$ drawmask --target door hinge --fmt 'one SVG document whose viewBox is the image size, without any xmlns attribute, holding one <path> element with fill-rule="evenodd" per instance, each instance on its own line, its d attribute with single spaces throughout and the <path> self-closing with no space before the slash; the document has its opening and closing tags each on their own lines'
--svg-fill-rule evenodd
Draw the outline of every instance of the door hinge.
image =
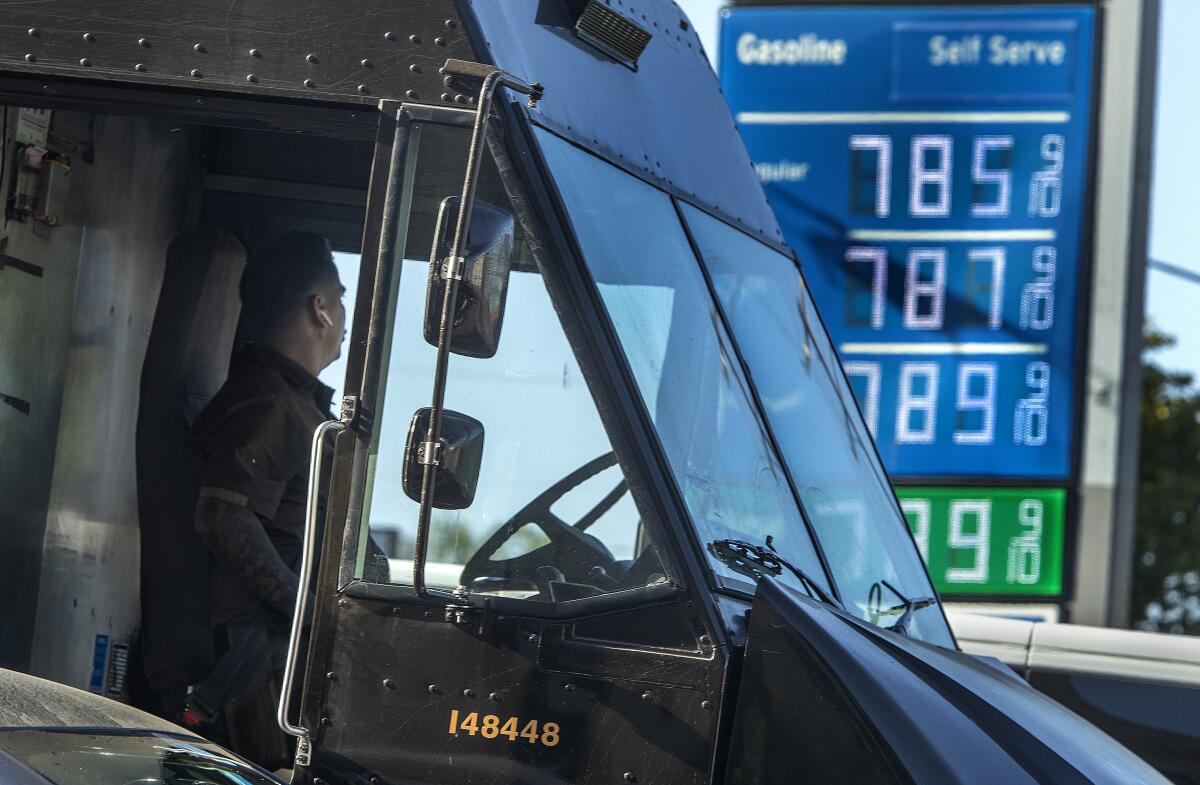
<svg viewBox="0 0 1200 785">
<path fill-rule="evenodd" d="M 296 750 L 295 761 L 296 767 L 308 767 L 311 762 L 311 742 L 308 735 L 305 734 L 298 737 Z"/>
<path fill-rule="evenodd" d="M 359 404 L 359 400 L 357 396 L 348 396 L 343 397 L 340 407 L 339 417 L 340 421 L 348 425 L 353 425 L 358 415 Z"/>
</svg>

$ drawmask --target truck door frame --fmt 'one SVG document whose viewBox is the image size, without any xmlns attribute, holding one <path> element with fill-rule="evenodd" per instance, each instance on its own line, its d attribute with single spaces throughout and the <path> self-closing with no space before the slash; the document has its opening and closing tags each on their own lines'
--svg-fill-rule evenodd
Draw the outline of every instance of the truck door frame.
<svg viewBox="0 0 1200 785">
<path fill-rule="evenodd" d="M 743 619 L 724 619 L 710 595 L 714 582 L 697 551 L 651 429 L 643 426 L 644 411 L 628 368 L 562 215 L 562 208 L 528 128 L 529 118 L 519 106 L 497 99 L 495 111 L 514 180 L 560 278 L 557 284 L 579 328 L 570 333 L 600 371 L 593 380 L 619 413 L 603 418 L 618 453 L 646 486 L 668 550 L 684 584 L 667 591 L 638 590 L 645 595 L 619 603 L 603 596 L 567 614 L 547 606 L 522 615 L 514 609 L 464 609 L 482 633 L 490 616 L 501 621 L 519 616 L 541 620 L 547 631 L 528 636 L 542 648 L 534 660 L 542 675 L 569 673 L 606 682 L 637 680 L 638 653 L 582 634 L 574 641 L 575 625 L 632 613 L 678 608 L 678 618 L 688 620 L 696 649 L 693 655 L 664 656 L 664 692 L 689 684 L 705 691 L 691 706 L 712 731 L 702 765 L 692 769 L 709 781 L 720 750 L 718 729 L 727 686 L 729 650 L 727 625 L 741 626 Z M 313 585 L 317 594 L 310 641 L 300 653 L 305 659 L 299 724 L 311 733 L 313 762 L 320 769 L 332 757 L 321 749 L 325 729 L 354 720 L 328 716 L 329 693 L 347 690 L 353 664 L 337 659 L 335 649 L 348 624 L 402 624 L 415 617 L 441 622 L 446 600 L 416 597 L 410 586 L 374 584 L 355 579 L 353 554 L 358 552 L 370 452 L 388 348 L 390 298 L 398 265 L 395 228 L 410 155 L 410 130 L 413 123 L 465 125 L 473 121 L 474 111 L 383 101 L 364 228 L 363 260 L 375 259 L 371 297 L 360 299 L 353 329 L 347 379 L 347 400 L 342 417 L 350 426 L 338 435 L 332 465 L 321 565 Z M 297 767 L 297 781 L 304 782 L 316 774 L 306 767 Z M 365 634 L 355 637 L 360 645 L 369 645 Z M 653 697 L 641 697 L 653 709 Z M 664 703 L 679 697 L 663 695 Z"/>
</svg>

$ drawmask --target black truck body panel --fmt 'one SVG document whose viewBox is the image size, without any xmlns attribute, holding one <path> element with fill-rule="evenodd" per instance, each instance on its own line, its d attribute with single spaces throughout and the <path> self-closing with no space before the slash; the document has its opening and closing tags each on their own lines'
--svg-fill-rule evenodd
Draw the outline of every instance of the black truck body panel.
<svg viewBox="0 0 1200 785">
<path fill-rule="evenodd" d="M 325 677 L 323 711 L 312 773 L 336 782 L 352 781 L 467 783 L 571 783 L 636 781 L 666 783 L 707 783 L 716 734 L 725 663 L 710 646 L 702 646 L 689 624 L 683 602 L 672 602 L 566 623 L 474 612 L 450 614 L 437 605 L 399 604 L 354 599 L 346 601 L 336 617 L 336 645 Z M 552 745 L 539 741 L 451 729 L 453 711 L 460 724 L 471 713 L 518 719 L 517 728 L 532 720 L 557 723 L 559 738 Z M 654 629 L 656 647 L 641 645 L 644 628 Z M 664 646 L 666 636 L 676 638 L 672 646 Z"/>
<path fill-rule="evenodd" d="M 403 3 L 375 0 L 354 3 L 275 0 L 248 2 L 131 3 L 118 0 L 49 2 L 9 10 L 0 29 L 0 68 L 12 72 L 68 76 L 116 82 L 371 106 L 380 98 L 453 104 L 458 94 L 440 98 L 445 89 L 438 70 L 447 58 L 473 59 L 452 0 L 425 0 Z"/>
<path fill-rule="evenodd" d="M 638 176 L 715 213 L 768 242 L 782 244 L 782 234 L 760 186 L 751 161 L 696 34 L 674 3 L 666 0 L 611 4 L 651 32 L 652 38 L 635 71 L 623 67 L 579 39 L 572 31 L 573 16 L 567 13 L 568 4 L 538 0 L 478 1 L 470 4 L 477 24 L 470 26 L 485 38 L 479 54 L 507 71 L 544 83 L 547 98 L 529 113 L 536 121 Z"/>
<path fill-rule="evenodd" d="M 871 626 L 776 583 L 760 582 L 746 648 L 726 781 L 732 785 L 781 782 L 796 770 L 810 772 L 816 781 L 947 783 L 1166 783 L 1166 779 L 1093 726 L 1029 686 L 1005 668 Z"/>
</svg>

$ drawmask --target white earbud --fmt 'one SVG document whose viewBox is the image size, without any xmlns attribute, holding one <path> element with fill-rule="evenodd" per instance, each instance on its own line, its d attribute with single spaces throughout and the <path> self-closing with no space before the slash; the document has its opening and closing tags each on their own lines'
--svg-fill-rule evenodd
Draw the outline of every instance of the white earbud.
<svg viewBox="0 0 1200 785">
<path fill-rule="evenodd" d="M 324 308 L 319 308 L 318 312 L 323 321 L 329 326 L 331 327 L 334 325 L 332 320 Z"/>
</svg>

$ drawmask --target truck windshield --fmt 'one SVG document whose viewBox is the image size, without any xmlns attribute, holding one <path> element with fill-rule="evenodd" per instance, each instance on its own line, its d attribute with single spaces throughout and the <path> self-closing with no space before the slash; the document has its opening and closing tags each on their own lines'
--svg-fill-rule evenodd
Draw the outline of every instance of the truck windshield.
<svg viewBox="0 0 1200 785">
<path fill-rule="evenodd" d="M 935 594 L 829 338 L 799 270 L 791 259 L 688 204 L 681 208 L 758 394 L 761 404 L 847 606 L 864 617 L 889 625 L 905 599 L 914 600 Z M 923 613 L 915 612 L 910 627 L 925 639 L 948 643 L 950 639 L 942 613 L 936 609 Z"/>
<path fill-rule="evenodd" d="M 883 587 L 885 581 L 912 599 L 934 593 L 820 321 L 793 262 L 711 217 L 684 207 L 707 267 L 698 261 L 670 196 L 549 133 L 538 130 L 539 141 L 568 210 L 588 266 L 595 279 L 702 543 L 728 538 L 761 545 L 769 540 L 778 553 L 812 576 L 824 576 L 805 518 L 806 514 L 827 555 L 830 571 L 849 612 L 888 627 L 903 610 L 902 599 Z M 917 612 L 908 626 L 912 635 L 948 645 L 952 639 L 939 609 Z M 733 573 L 710 548 L 710 561 L 720 577 L 733 578 Z"/>
</svg>

